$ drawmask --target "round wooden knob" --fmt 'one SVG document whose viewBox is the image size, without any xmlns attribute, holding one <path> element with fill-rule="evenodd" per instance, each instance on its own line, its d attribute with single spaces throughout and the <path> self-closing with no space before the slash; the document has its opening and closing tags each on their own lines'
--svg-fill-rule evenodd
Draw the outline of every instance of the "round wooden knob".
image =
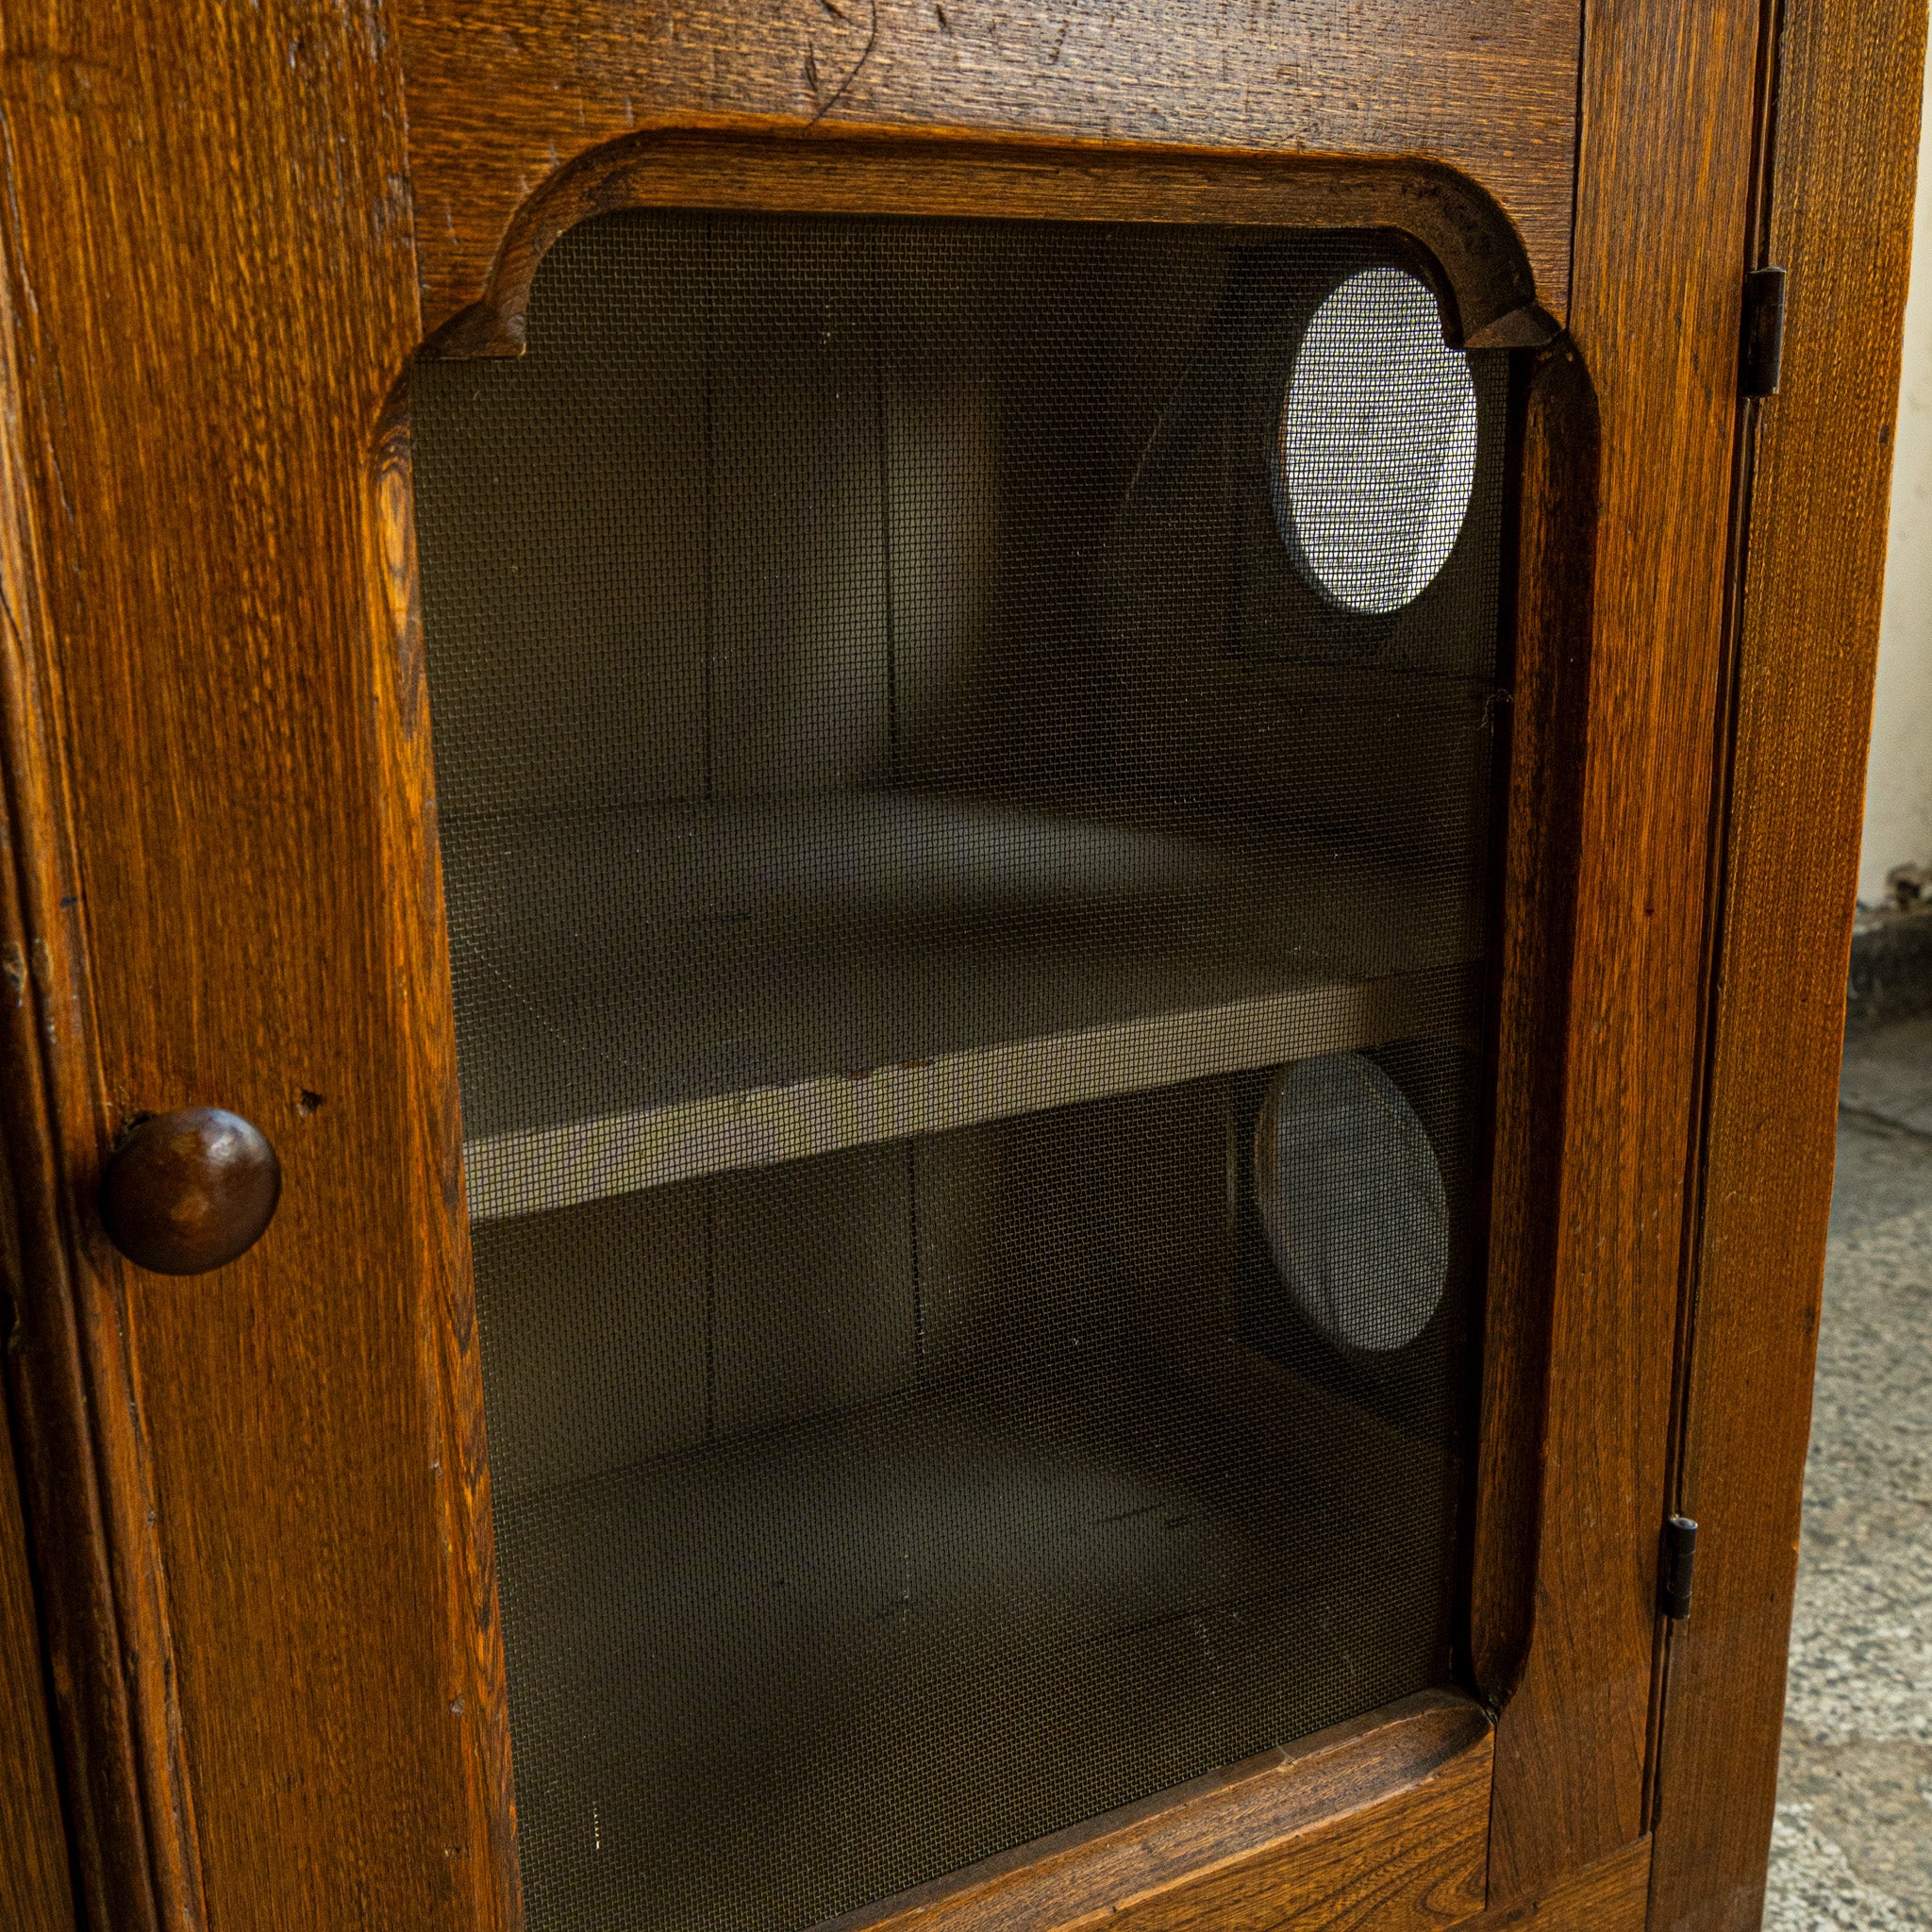
<svg viewBox="0 0 1932 1932">
<path fill-rule="evenodd" d="M 116 1247 L 139 1267 L 178 1276 L 208 1272 L 238 1258 L 259 1239 L 275 1214 L 282 1186 L 279 1161 L 268 1140 L 250 1121 L 216 1108 L 192 1108 L 149 1118 L 129 1130 L 115 1151 L 105 1173 L 100 1198 L 101 1220 Z"/>
</svg>

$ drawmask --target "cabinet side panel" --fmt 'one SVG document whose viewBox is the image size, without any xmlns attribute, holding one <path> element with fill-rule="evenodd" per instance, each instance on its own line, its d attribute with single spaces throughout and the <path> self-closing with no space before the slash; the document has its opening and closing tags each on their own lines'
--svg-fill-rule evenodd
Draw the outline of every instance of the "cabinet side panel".
<svg viewBox="0 0 1932 1932">
<path fill-rule="evenodd" d="M 1775 1788 L 1824 1252 L 1833 1177 L 1837 1081 L 1886 540 L 1902 320 L 1909 262 L 1924 8 L 1909 0 L 1850 8 L 1840 0 L 1786 0 L 1765 260 L 1788 266 L 1791 292 L 1780 394 L 1762 405 L 1745 567 L 1708 1081 L 1703 1216 L 1677 1507 L 1703 1523 L 1693 1616 L 1672 1631 L 1658 1771 L 1652 1925 L 1676 1932 L 1757 1927 L 1760 1917 Z"/>
<path fill-rule="evenodd" d="M 291 1928 L 491 1927 L 510 1915 L 491 1680 L 487 1506 L 460 1240 L 454 1133 L 423 1073 L 447 995 L 397 908 L 395 821 L 434 806 L 397 791 L 377 730 L 377 646 L 402 653 L 387 701 L 408 705 L 408 630 L 382 636 L 370 469 L 384 402 L 418 333 L 396 42 L 382 6 L 192 4 L 161 12 L 27 0 L 2 19 L 12 248 L 33 289 L 19 309 L 25 419 L 68 759 L 77 877 L 70 890 L 90 958 L 99 1065 L 112 1116 L 220 1103 L 258 1122 L 279 1150 L 286 1185 L 275 1224 L 242 1261 L 188 1282 L 122 1268 L 79 1210 L 69 1246 L 113 1290 L 114 1344 L 131 1369 L 139 1459 L 108 1466 L 109 1500 L 126 1512 L 132 1477 L 148 1481 L 175 1641 L 180 1752 L 191 1788 L 150 1794 L 149 1818 L 197 1824 L 200 1891 L 169 1921 Z M 62 1157 L 76 1202 L 102 1150 L 87 1121 Z M 132 1645 L 126 1669 L 165 1663 Z"/>
<path fill-rule="evenodd" d="M 1663 1502 L 1687 1165 L 1695 1083 L 1741 275 L 1752 148 L 1756 0 L 1714 0 L 1691 8 L 1641 0 L 1590 10 L 1585 36 L 1580 169 L 1571 329 L 1598 393 L 1602 450 L 1588 725 L 1582 781 L 1574 973 L 1570 994 L 1537 1614 L 1523 1679 L 1498 1724 L 1491 1904 L 1519 1901 L 1640 1837 L 1655 1634 L 1655 1552 Z"/>
</svg>

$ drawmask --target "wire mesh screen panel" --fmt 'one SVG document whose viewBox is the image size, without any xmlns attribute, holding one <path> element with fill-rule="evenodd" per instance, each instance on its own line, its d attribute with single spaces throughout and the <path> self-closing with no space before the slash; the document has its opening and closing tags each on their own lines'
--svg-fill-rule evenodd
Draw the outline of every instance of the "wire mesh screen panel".
<svg viewBox="0 0 1932 1932">
<path fill-rule="evenodd" d="M 420 365 L 414 380 L 416 493 L 525 1905 L 533 1927 L 792 1932 L 1446 1678 L 1473 1286 L 1506 364 L 1448 349 L 1425 273 L 1398 238 L 1217 228 L 650 213 L 601 217 L 561 239 L 539 271 L 521 359 Z"/>
</svg>

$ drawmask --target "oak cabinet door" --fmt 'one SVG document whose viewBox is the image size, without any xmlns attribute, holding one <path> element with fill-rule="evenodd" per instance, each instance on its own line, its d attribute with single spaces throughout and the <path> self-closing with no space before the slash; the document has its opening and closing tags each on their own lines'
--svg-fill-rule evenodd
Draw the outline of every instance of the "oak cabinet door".
<svg viewBox="0 0 1932 1932">
<path fill-rule="evenodd" d="M 1211 8 L 562 4 L 71 10 L 33 0 L 0 24 L 9 72 L 4 526 L 9 1376 L 78 1899 L 95 1926 L 597 1927 L 1452 1925 L 1542 1900 L 1556 1924 L 1642 1924 L 1668 1657 L 1655 1591 L 1657 1527 L 1685 1487 L 1672 1408 L 1708 1034 L 1752 412 L 1736 393 L 1741 283 L 1764 249 L 1771 58 L 1756 6 Z M 1666 1903 L 1713 1926 L 1688 1869 Z"/>
</svg>

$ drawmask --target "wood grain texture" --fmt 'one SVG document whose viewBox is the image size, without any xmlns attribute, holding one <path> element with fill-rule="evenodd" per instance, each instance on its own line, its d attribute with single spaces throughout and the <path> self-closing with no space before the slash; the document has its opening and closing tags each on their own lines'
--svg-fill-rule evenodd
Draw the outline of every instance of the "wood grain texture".
<svg viewBox="0 0 1932 1932">
<path fill-rule="evenodd" d="M 147 1441 L 132 1380 L 119 1269 L 100 1266 L 84 1233 L 110 1129 L 94 1055 L 76 867 L 59 725 L 60 695 L 38 490 L 33 348 L 22 330 L 39 307 L 18 222 L 5 229 L 6 276 L 0 287 L 0 757 L 7 862 L 0 870 L 0 1115 L 10 1327 L 4 1361 L 64 1768 L 74 1882 L 89 1923 L 102 1931 L 201 1924 L 201 1890 Z"/>
<path fill-rule="evenodd" d="M 1475 1706 L 1450 1693 L 1428 1692 L 997 1858 L 821 1930 L 824 1932 L 1062 1932 L 1101 1924 L 1139 1931 L 1338 1932 L 1356 1927 L 1399 1932 L 1467 1923 L 1482 1907 L 1491 1756 L 1489 1724 Z"/>
<path fill-rule="evenodd" d="M 1535 1932 L 1641 1932 L 1646 1921 L 1653 1841 L 1646 1837 L 1580 1872 L 1557 1881 L 1547 1890 L 1514 1906 L 1487 1912 L 1469 1923 L 1468 1932 L 1516 1932 L 1516 1928 L 1535 1928 Z"/>
<path fill-rule="evenodd" d="M 385 900 L 392 913 L 382 927 L 402 1048 L 409 1171 L 427 1184 L 411 1229 L 422 1244 L 426 1301 L 421 1369 L 437 1400 L 435 1524 L 445 1557 L 443 1668 L 455 1691 L 448 1709 L 468 1720 L 460 1756 L 462 1814 L 479 1837 L 481 1924 L 521 1925 L 505 1657 L 498 1612 L 491 1475 L 487 1451 L 475 1280 L 464 1193 L 462 1124 L 413 505 L 413 473 L 405 381 L 399 380 L 385 401 L 363 491 L 364 585 L 371 594 L 375 726 Z"/>
<path fill-rule="evenodd" d="M 450 1353 L 464 1346 L 447 1263 L 458 1141 L 421 1067 L 439 957 L 392 922 L 393 868 L 412 848 L 377 734 L 377 647 L 390 645 L 369 459 L 384 401 L 418 332 L 395 44 L 381 11 L 286 0 L 240 10 L 209 1 L 159 15 L 32 0 L 1 20 L 21 447 L 52 664 L 32 718 L 58 707 L 74 827 L 72 869 L 56 876 L 58 812 L 30 816 L 32 859 L 50 873 L 19 929 L 32 946 L 87 948 L 104 1108 L 95 1104 L 74 977 L 48 977 L 36 1041 L 56 1100 L 20 1193 L 45 1262 L 17 1386 L 66 1749 L 87 1770 L 74 1780 L 82 1885 L 97 1926 L 496 1927 L 514 1915 L 499 1826 L 504 1777 L 492 1694 L 479 1426 Z M 187 1285 L 123 1271 L 85 1217 L 112 1120 L 196 1102 L 238 1108 L 280 1146 L 287 1182 L 275 1225 L 242 1261 Z M 166 1606 L 129 1536 L 150 1524 L 166 1563 Z M 80 1378 L 103 1360 L 130 1376 L 125 1393 Z M 94 1438 L 61 1434 L 72 1384 Z"/>
<path fill-rule="evenodd" d="M 1396 156 L 1434 160 L 1466 172 L 1491 192 L 1522 235 L 1544 308 L 1564 314 L 1569 264 L 1579 10 L 1574 0 L 1494 1 L 1422 12 L 1392 0 L 1294 12 L 1141 0 L 1069 12 L 970 0 L 787 0 L 758 8 L 717 0 L 693 8 L 661 0 L 409 0 L 400 8 L 425 319 L 432 330 L 476 298 L 517 207 L 565 163 L 604 142 L 646 129 L 755 119 L 769 126 L 946 129 L 1052 140 L 1295 154 Z"/>
<path fill-rule="evenodd" d="M 1601 428 L 1599 503 L 1564 1109 L 1547 1127 L 1560 1141 L 1535 1633 L 1517 1690 L 1498 1721 L 1491 1904 L 1512 1905 L 1641 1837 L 1654 1642 L 1657 1533 L 1664 1509 L 1670 1396 L 1698 1044 L 1713 761 L 1757 25 L 1757 0 L 1707 0 L 1692 8 L 1641 0 L 1590 9 L 1586 23 L 1579 186 L 1570 329 L 1595 388 Z"/>
<path fill-rule="evenodd" d="M 75 1932 L 74 1903 L 67 1845 L 48 1718 L 46 1680 L 29 1569 L 26 1538 L 8 1435 L 0 1426 L 0 1923 L 18 1932 Z M 14 1257 L 6 1215 L 0 1211 L 0 1242 L 6 1245 L 11 1281 Z"/>
<path fill-rule="evenodd" d="M 1677 1506 L 1702 1523 L 1694 1612 L 1672 1631 L 1656 1801 L 1652 1925 L 1667 1932 L 1742 1932 L 1758 1924 L 1774 1797 L 1824 1254 L 1833 1174 L 1837 1082 L 1885 551 L 1902 320 L 1909 263 L 1925 9 L 1904 0 L 1854 8 L 1840 0 L 1785 0 L 1764 258 L 1789 267 L 1790 293 L 1781 393 L 1762 406 L 1744 567 L 1707 1085 L 1704 1188 Z"/>
<path fill-rule="evenodd" d="M 1442 272 L 1441 297 L 1452 337 L 1468 347 L 1521 347 L 1546 341 L 1557 326 L 1539 302 L 1535 267 L 1504 209 L 1466 177 L 1429 163 L 1331 158 L 1271 159 L 932 138 L 910 142 L 887 130 L 775 124 L 757 135 L 721 130 L 653 133 L 598 147 L 560 171 L 515 209 L 474 305 L 435 326 L 430 353 L 456 357 L 520 354 L 532 281 L 545 252 L 575 224 L 597 213 L 646 207 L 781 211 L 998 217 L 1003 219 L 1250 224 L 1394 228 L 1423 242 Z"/>
</svg>

